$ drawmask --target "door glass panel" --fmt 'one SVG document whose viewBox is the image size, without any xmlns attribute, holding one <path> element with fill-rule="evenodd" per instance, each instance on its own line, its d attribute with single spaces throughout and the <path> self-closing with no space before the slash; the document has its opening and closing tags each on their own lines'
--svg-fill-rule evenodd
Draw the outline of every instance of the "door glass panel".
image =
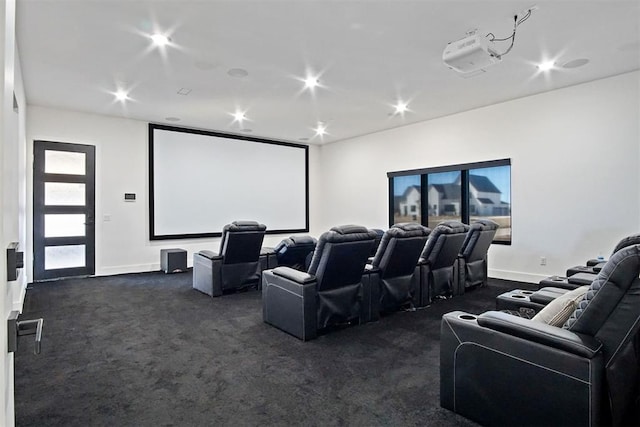
<svg viewBox="0 0 640 427">
<path fill-rule="evenodd" d="M 441 222 L 447 220 L 461 220 L 461 171 L 452 171 L 450 172 L 430 173 L 427 178 L 428 186 L 428 227 L 432 229 Z"/>
<path fill-rule="evenodd" d="M 44 169 L 45 173 L 78 175 L 85 175 L 86 167 L 86 157 L 85 153 L 49 150 L 45 150 L 45 167 Z"/>
<path fill-rule="evenodd" d="M 45 182 L 45 205 L 49 206 L 53 205 L 76 206 L 85 206 L 85 183 L 69 183 L 49 182 Z"/>
<path fill-rule="evenodd" d="M 45 270 L 66 268 L 81 267 L 85 267 L 85 245 L 69 245 L 65 246 L 53 246 L 45 247 Z"/>
<path fill-rule="evenodd" d="M 472 222 L 477 219 L 487 218 L 497 222 L 500 226 L 493 241 L 511 242 L 511 236 L 510 182 L 510 165 L 473 169 L 469 171 L 469 199 L 470 221 Z"/>
<path fill-rule="evenodd" d="M 54 237 L 70 237 L 85 236 L 85 214 L 45 214 L 45 238 Z"/>
<path fill-rule="evenodd" d="M 394 222 L 394 224 L 404 222 L 414 222 L 421 223 L 421 175 L 410 175 L 408 176 L 399 176 L 393 177 Z"/>
</svg>

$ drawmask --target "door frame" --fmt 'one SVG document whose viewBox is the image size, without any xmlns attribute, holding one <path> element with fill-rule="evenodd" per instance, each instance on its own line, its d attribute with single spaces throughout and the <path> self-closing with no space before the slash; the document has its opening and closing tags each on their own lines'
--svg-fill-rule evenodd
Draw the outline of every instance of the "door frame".
<svg viewBox="0 0 640 427">
<path fill-rule="evenodd" d="M 34 140 L 33 185 L 33 282 L 38 281 L 68 277 L 95 275 L 95 146 L 90 145 L 38 140 Z M 44 194 L 45 182 L 80 183 L 85 183 L 85 206 L 45 206 L 44 201 Z M 85 236 L 63 237 L 44 237 L 44 220 L 45 214 L 86 214 L 85 231 Z M 59 174 L 45 173 L 45 150 L 85 153 L 85 175 Z M 45 270 L 45 247 L 80 244 L 85 245 L 85 266 Z"/>
</svg>

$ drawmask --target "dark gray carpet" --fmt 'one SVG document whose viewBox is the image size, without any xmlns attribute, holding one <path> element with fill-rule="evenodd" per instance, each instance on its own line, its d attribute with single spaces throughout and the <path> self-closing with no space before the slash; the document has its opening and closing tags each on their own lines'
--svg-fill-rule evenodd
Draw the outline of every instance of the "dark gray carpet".
<svg viewBox="0 0 640 427">
<path fill-rule="evenodd" d="M 191 274 L 146 273 L 84 279 L 71 279 L 33 285 L 27 294 L 23 319 L 41 317 L 45 320 L 41 355 L 34 356 L 31 337 L 22 337 L 15 361 L 15 395 L 18 426 L 243 426 L 247 425 L 364 426 L 467 426 L 475 424 L 439 407 L 439 344 L 441 314 L 458 309 L 479 313 L 495 307 L 495 296 L 523 284 L 492 280 L 488 286 L 414 312 L 398 312 L 374 323 L 337 330 L 305 343 L 262 322 L 260 292 L 250 291 L 213 299 L 191 289 Z"/>
</svg>

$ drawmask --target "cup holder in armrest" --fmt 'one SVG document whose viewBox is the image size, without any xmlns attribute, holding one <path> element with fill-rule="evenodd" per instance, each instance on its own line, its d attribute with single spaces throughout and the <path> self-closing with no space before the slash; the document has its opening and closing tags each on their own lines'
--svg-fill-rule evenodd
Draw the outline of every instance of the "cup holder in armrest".
<svg viewBox="0 0 640 427">
<path fill-rule="evenodd" d="M 523 290 L 520 292 L 525 295 L 531 295 L 535 292 L 531 291 Z"/>
<path fill-rule="evenodd" d="M 520 294 L 514 294 L 510 296 L 513 298 L 522 299 L 528 298 L 524 295 Z"/>
<path fill-rule="evenodd" d="M 551 278 L 552 281 L 561 282 L 566 280 L 566 278 L 565 277 L 555 276 Z"/>
<path fill-rule="evenodd" d="M 477 318 L 476 316 L 467 314 L 462 314 L 464 315 L 459 315 L 458 317 L 463 320 L 476 320 Z"/>
</svg>

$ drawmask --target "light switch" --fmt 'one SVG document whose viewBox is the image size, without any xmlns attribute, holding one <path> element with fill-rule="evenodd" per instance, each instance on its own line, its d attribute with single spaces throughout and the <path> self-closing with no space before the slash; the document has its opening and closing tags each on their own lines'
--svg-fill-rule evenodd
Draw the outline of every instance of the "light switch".
<svg viewBox="0 0 640 427">
<path fill-rule="evenodd" d="M 103 216 L 103 220 L 104 222 L 108 222 L 111 221 L 111 214 L 104 214 Z"/>
</svg>

